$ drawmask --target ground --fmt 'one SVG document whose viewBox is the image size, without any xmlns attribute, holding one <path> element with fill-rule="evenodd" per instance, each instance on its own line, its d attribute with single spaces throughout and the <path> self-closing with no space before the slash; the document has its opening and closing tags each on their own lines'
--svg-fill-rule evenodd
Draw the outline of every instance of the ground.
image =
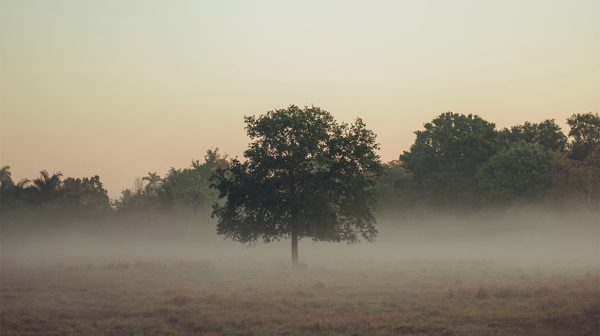
<svg viewBox="0 0 600 336">
<path fill-rule="evenodd" d="M 291 269 L 285 265 L 267 267 L 261 264 L 240 266 L 223 265 L 207 261 L 156 261 L 85 264 L 2 265 L 1 282 L 0 330 L 2 335 L 447 335 L 598 335 L 600 330 L 600 274 L 595 270 L 570 268 L 568 264 L 548 267 L 520 266 L 482 260 L 428 260 L 414 259 L 393 264 L 368 267 L 339 266 L 327 268 L 311 267 Z"/>
</svg>

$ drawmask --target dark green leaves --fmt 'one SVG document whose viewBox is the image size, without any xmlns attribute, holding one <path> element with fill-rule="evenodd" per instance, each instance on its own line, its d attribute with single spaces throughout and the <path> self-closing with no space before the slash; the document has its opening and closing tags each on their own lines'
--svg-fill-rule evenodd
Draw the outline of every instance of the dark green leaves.
<svg viewBox="0 0 600 336">
<path fill-rule="evenodd" d="M 405 168 L 413 174 L 415 181 L 423 192 L 422 196 L 436 202 L 454 200 L 458 201 L 474 199 L 477 185 L 474 176 L 479 166 L 494 154 L 497 147 L 495 125 L 473 115 L 463 115 L 449 112 L 441 115 L 431 122 L 424 125 L 424 130 L 415 132 L 416 139 L 410 150 L 399 156 Z"/>
<path fill-rule="evenodd" d="M 381 172 L 381 163 L 376 152 L 379 148 L 373 132 L 368 130 L 360 118 L 351 124 L 337 123 L 331 115 L 317 107 L 304 107 L 290 106 L 289 108 L 270 111 L 262 115 L 245 118 L 247 132 L 252 141 L 244 155 L 246 161 L 233 160 L 229 168 L 216 174 L 215 186 L 225 200 L 224 204 L 215 204 L 213 213 L 218 219 L 217 232 L 244 243 L 261 238 L 267 241 L 289 236 L 293 225 L 300 237 L 309 237 L 315 240 L 342 241 L 355 241 L 361 238 L 371 240 L 375 237 L 373 209 L 375 198 L 374 180 Z"/>
<path fill-rule="evenodd" d="M 586 158 L 590 152 L 592 152 L 594 148 L 600 147 L 600 115 L 597 113 L 589 113 L 585 114 L 575 114 L 568 119 L 567 122 L 571 128 L 569 134 L 569 136 L 573 138 L 571 157 L 576 160 L 582 160 Z"/>
<path fill-rule="evenodd" d="M 541 198 L 552 185 L 552 162 L 550 153 L 539 145 L 520 142 L 500 151 L 483 164 L 477 176 L 478 183 L 485 199 L 488 203 L 515 201 L 527 201 Z"/>
</svg>

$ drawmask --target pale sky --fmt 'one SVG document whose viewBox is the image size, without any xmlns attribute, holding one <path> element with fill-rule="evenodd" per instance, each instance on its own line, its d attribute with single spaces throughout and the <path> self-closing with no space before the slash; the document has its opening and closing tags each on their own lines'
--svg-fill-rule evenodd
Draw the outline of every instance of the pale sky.
<svg viewBox="0 0 600 336">
<path fill-rule="evenodd" d="M 243 117 L 291 105 L 318 105 L 344 122 L 360 116 L 378 135 L 384 161 L 393 160 L 415 140 L 413 132 L 442 112 L 474 113 L 502 127 L 529 121 L 534 122 L 553 117 L 562 124 L 570 114 L 600 111 L 600 0 L 530 1 L 525 0 L 367 1 L 146 1 L 110 0 L 86 1 L 0 1 L 0 165 L 10 165 L 15 179 L 36 176 L 40 169 L 63 172 L 67 176 L 100 175 L 113 198 L 149 171 L 165 174 L 169 167 L 187 167 L 193 158 L 201 159 L 208 148 L 217 146 L 234 156 L 242 153 L 248 142 L 243 127 Z"/>
</svg>

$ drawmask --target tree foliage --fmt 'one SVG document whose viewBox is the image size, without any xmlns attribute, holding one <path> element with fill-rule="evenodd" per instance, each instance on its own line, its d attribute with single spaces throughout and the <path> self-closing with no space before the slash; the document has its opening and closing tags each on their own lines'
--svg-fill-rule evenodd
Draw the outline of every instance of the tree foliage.
<svg viewBox="0 0 600 336">
<path fill-rule="evenodd" d="M 219 169 L 225 169 L 228 165 L 228 161 L 227 157 L 220 154 L 218 148 L 212 150 L 208 150 L 202 163 L 198 160 L 193 161 L 190 168 L 180 169 L 171 168 L 163 180 L 161 187 L 158 193 L 158 197 L 161 203 L 170 208 L 188 208 L 197 211 L 202 208 L 210 205 L 218 198 L 218 192 L 210 187 L 213 174 Z"/>
<path fill-rule="evenodd" d="M 107 192 L 102 183 L 99 176 L 96 175 L 91 177 L 78 178 L 68 177 L 62 183 L 62 190 L 63 194 L 62 199 L 64 203 L 70 208 L 82 209 L 96 212 L 106 210 L 110 207 L 110 201 Z"/>
<path fill-rule="evenodd" d="M 98 215 L 140 215 L 145 220 L 176 215 L 191 219 L 209 208 L 220 196 L 224 196 L 212 210 L 219 221 L 218 232 L 240 241 L 269 240 L 292 236 L 293 227 L 296 237 L 338 241 L 370 240 L 375 236 L 373 208 L 375 196 L 380 197 L 380 204 L 394 211 L 435 206 L 453 208 L 457 206 L 475 208 L 543 200 L 600 209 L 600 116 L 596 113 L 574 114 L 566 120 L 570 130 L 565 134 L 553 119 L 496 130 L 494 124 L 474 115 L 443 113 L 415 132 L 416 138 L 409 150 L 400 155 L 400 160 L 380 164 L 374 135 L 360 119 L 351 124 L 337 123 L 330 114 L 316 107 L 302 109 L 292 105 L 287 109 L 271 111 L 263 115 L 245 118 L 246 130 L 252 141 L 242 160 L 231 160 L 216 149 L 207 151 L 204 160 L 195 160 L 186 168 L 171 168 L 162 178 L 156 171 L 137 178 L 133 187 L 122 191 L 118 199 L 111 201 L 99 176 L 83 177 L 64 177 L 60 172 L 50 173 L 43 169 L 37 177 L 15 181 L 9 166 L 0 167 L 0 212 L 5 220 L 8 213 L 54 215 L 61 213 L 65 216 Z"/>
<path fill-rule="evenodd" d="M 40 210 L 67 213 L 72 215 L 81 214 L 95 214 L 110 209 L 110 201 L 107 191 L 97 175 L 91 177 L 77 178 L 69 177 L 63 180 L 60 172 L 52 174 L 45 170 L 40 171 L 40 176 L 32 180 L 25 179 L 15 184 L 12 180 L 9 165 L 2 168 L 0 179 L 1 183 L 0 187 L 1 207 L 2 214 L 8 211 L 19 211 Z"/>
<path fill-rule="evenodd" d="M 397 200 L 403 206 L 427 205 L 454 206 L 460 203 L 474 207 L 520 202 L 531 202 L 537 197 L 555 200 L 578 199 L 587 206 L 597 207 L 598 182 L 597 177 L 600 170 L 594 163 L 600 144 L 600 118 L 597 113 L 575 114 L 567 120 L 570 130 L 567 137 L 553 118 L 537 123 L 530 122 L 496 131 L 493 124 L 489 123 L 477 116 L 445 113 L 424 125 L 424 129 L 416 132 L 417 137 L 410 150 L 399 156 L 406 173 L 394 180 L 398 190 Z M 548 161 L 552 168 L 549 174 Z M 550 175 L 551 186 L 547 186 Z M 547 192 L 539 191 L 548 187 Z"/>
<path fill-rule="evenodd" d="M 600 147 L 594 147 L 584 160 L 576 160 L 570 159 L 566 153 L 558 153 L 553 156 L 553 179 L 552 192 L 555 199 L 559 200 L 566 200 L 590 208 L 600 208 Z"/>
<path fill-rule="evenodd" d="M 566 151 L 568 144 L 567 136 L 562 131 L 561 127 L 552 119 L 549 119 L 538 123 L 525 122 L 524 124 L 511 127 L 510 129 L 506 128 L 500 131 L 498 135 L 500 144 L 507 146 L 521 142 L 532 144 L 536 144 L 547 150 L 554 151 Z"/>
<path fill-rule="evenodd" d="M 535 144 L 520 142 L 498 152 L 482 165 L 477 174 L 477 180 L 486 201 L 490 203 L 499 203 L 534 200 L 543 197 L 552 184 L 552 161 L 550 153 L 540 146 Z"/>
<path fill-rule="evenodd" d="M 587 113 L 585 114 L 575 114 L 568 118 L 567 122 L 570 127 L 569 135 L 573 140 L 571 147 L 571 158 L 578 160 L 584 160 L 595 148 L 600 147 L 600 115 L 597 113 Z"/>
<path fill-rule="evenodd" d="M 218 219 L 217 232 L 240 242 L 251 242 L 261 238 L 267 242 L 284 237 L 311 238 L 315 240 L 354 242 L 361 238 L 371 241 L 376 237 L 375 221 L 373 210 L 376 196 L 375 185 L 376 178 L 382 171 L 375 134 L 359 119 L 350 124 L 336 122 L 331 114 L 317 107 L 300 108 L 293 105 L 286 109 L 277 109 L 258 116 L 245 117 L 246 131 L 251 140 L 249 147 L 244 153 L 244 162 L 234 158 L 227 169 L 218 170 L 214 184 L 224 202 L 214 204 L 213 215 Z"/>
<path fill-rule="evenodd" d="M 495 125 L 486 121 L 476 115 L 465 115 L 448 112 L 439 116 L 430 122 L 425 124 L 423 130 L 415 131 L 416 139 L 409 152 L 405 152 L 399 157 L 405 168 L 412 174 L 420 192 L 421 196 L 434 202 L 471 201 L 476 195 L 477 184 L 474 177 L 480 165 L 486 161 L 496 152 L 497 148 Z"/>
</svg>

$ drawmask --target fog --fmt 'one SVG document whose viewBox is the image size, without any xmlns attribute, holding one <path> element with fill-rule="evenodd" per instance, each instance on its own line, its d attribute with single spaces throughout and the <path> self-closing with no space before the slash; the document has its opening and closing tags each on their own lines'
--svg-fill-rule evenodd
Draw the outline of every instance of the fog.
<svg viewBox="0 0 600 336">
<path fill-rule="evenodd" d="M 442 264 L 446 261 L 484 261 L 505 264 L 530 266 L 577 267 L 597 270 L 600 266 L 600 215 L 597 211 L 553 209 L 546 207 L 519 207 L 505 209 L 463 213 L 423 211 L 409 213 L 387 212 L 379 214 L 377 226 L 379 233 L 375 242 L 343 243 L 315 242 L 309 239 L 301 239 L 299 245 L 300 260 L 304 266 L 314 268 L 363 268 L 384 267 L 424 261 L 434 261 Z M 269 243 L 240 244 L 215 234 L 215 222 L 207 213 L 192 221 L 173 218 L 162 218 L 159 222 L 136 219 L 90 223 L 54 223 L 46 225 L 43 220 L 25 223 L 3 223 L 1 241 L 2 263 L 32 265 L 64 263 L 71 265 L 129 262 L 209 262 L 219 267 L 290 267 L 290 241 L 285 239 Z"/>
</svg>

